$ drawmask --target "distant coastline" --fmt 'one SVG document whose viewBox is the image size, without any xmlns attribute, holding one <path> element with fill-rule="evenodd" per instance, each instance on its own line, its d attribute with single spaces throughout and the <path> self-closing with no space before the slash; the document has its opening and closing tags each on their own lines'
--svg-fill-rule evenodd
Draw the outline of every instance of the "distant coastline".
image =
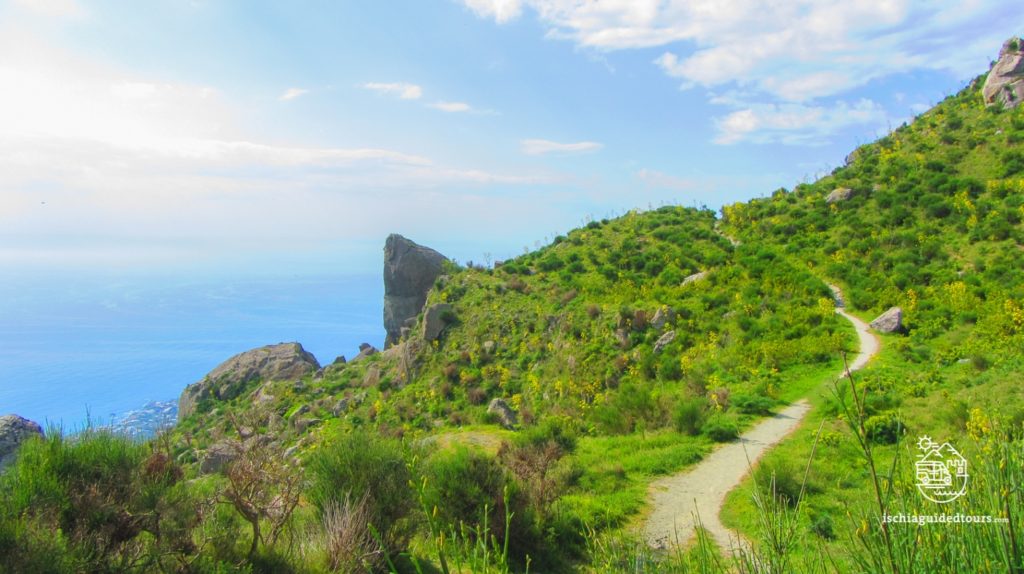
<svg viewBox="0 0 1024 574">
<path fill-rule="evenodd" d="M 122 427 L 128 433 L 148 433 L 164 414 L 169 402 L 175 406 L 181 391 L 229 356 L 256 346 L 299 339 L 320 359 L 328 361 L 341 354 L 354 355 L 364 340 L 381 346 L 385 334 L 381 326 L 383 287 L 379 275 L 350 276 L 324 275 L 240 280 L 210 280 L 172 286 L 158 279 L 122 281 L 86 277 L 72 283 L 24 279 L 15 287 L 4 288 L 17 294 L 0 303 L 0 410 L 18 413 L 45 426 L 53 424 L 73 433 L 86 425 Z"/>
</svg>

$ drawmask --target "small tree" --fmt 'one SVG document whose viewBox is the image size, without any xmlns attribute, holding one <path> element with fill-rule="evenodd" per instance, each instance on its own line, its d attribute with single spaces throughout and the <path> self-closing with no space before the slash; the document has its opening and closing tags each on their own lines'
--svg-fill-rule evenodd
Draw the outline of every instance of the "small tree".
<svg viewBox="0 0 1024 574">
<path fill-rule="evenodd" d="M 565 453 L 562 447 L 552 439 L 544 442 L 531 442 L 517 446 L 512 446 L 505 442 L 497 454 L 504 464 L 518 480 L 523 487 L 530 503 L 541 521 L 546 517 L 548 508 L 562 493 L 564 482 L 563 477 L 553 471 Z"/>
<path fill-rule="evenodd" d="M 228 485 L 222 494 L 223 500 L 232 506 L 252 528 L 252 540 L 249 552 L 249 560 L 254 558 L 260 546 L 273 547 L 290 518 L 298 503 L 302 488 L 302 478 L 300 470 L 287 457 L 281 445 L 266 435 L 258 434 L 245 439 L 230 441 L 236 456 L 227 468 Z M 235 417 L 231 417 L 232 424 L 239 433 L 243 427 L 259 428 L 258 424 L 243 424 Z M 254 413 L 248 417 L 259 417 L 264 413 Z M 268 529 L 262 529 L 263 521 L 267 523 Z"/>
</svg>

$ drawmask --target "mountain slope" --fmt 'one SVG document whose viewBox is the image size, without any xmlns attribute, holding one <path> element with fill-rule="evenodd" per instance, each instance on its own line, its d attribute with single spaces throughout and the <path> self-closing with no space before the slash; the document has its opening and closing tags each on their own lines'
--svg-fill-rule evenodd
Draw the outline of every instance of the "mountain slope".
<svg viewBox="0 0 1024 574">
<path fill-rule="evenodd" d="M 815 565 L 823 545 L 840 571 L 943 571 L 942 562 L 897 567 L 894 544 L 925 544 L 878 525 L 877 511 L 863 506 L 885 483 L 904 510 L 917 512 L 911 475 L 878 479 L 872 456 L 902 473 L 900 441 L 914 432 L 975 445 L 963 451 L 980 469 L 971 510 L 1008 516 L 1023 504 L 1020 426 L 1024 416 L 1019 377 L 1024 360 L 1024 111 L 984 105 L 980 79 L 908 125 L 852 153 L 847 164 L 817 182 L 723 209 L 722 221 L 710 210 L 667 207 L 592 223 L 492 269 L 446 263 L 412 329 L 385 352 L 367 351 L 294 380 L 238 379 L 220 399 L 199 400 L 173 431 L 146 446 L 96 432 L 68 441 L 57 435 L 28 441 L 12 471 L 0 478 L 0 565 L 15 571 L 317 571 L 347 569 L 414 571 L 413 561 L 459 571 L 614 571 L 649 560 L 644 551 L 615 536 L 641 517 L 649 482 L 699 462 L 713 447 L 800 398 L 811 400 L 816 430 L 804 427 L 760 465 L 783 495 L 768 515 L 793 522 L 800 546 L 764 546 L 786 560 L 790 551 Z M 822 392 L 855 340 L 849 325 L 835 315 L 828 281 L 841 285 L 851 312 L 865 320 L 896 304 L 904 309 L 904 330 L 883 336 L 885 352 L 855 380 L 856 394 L 837 386 L 832 397 Z M 963 545 L 938 536 L 931 554 L 951 568 L 958 560 L 1024 567 L 1024 559 L 991 540 L 1023 542 L 1014 532 L 981 538 L 959 531 Z M 747 490 L 731 497 L 725 522 L 754 538 L 765 508 L 751 509 Z M 703 546 L 677 560 L 713 572 Z M 794 468 L 815 453 L 821 444 L 804 489 Z M 952 556 L 943 548 L 977 550 L 972 556 Z"/>
</svg>

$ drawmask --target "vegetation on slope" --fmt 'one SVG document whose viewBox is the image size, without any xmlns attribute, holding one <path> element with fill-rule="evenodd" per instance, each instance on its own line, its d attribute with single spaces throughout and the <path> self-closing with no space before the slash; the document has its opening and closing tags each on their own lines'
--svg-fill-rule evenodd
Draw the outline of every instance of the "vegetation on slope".
<svg viewBox="0 0 1024 574">
<path fill-rule="evenodd" d="M 643 506 L 647 479 L 696 463 L 716 440 L 730 440 L 754 418 L 768 414 L 781 400 L 799 397 L 850 338 L 833 316 L 828 288 L 801 266 L 788 263 L 771 249 L 732 244 L 714 231 L 715 217 L 710 211 L 671 207 L 588 224 L 545 247 L 492 269 L 452 267 L 432 291 L 428 305 L 445 301 L 453 307 L 441 338 L 427 342 L 417 333 L 397 347 L 296 382 L 255 383 L 235 400 L 205 404 L 164 440 L 162 454 L 198 495 L 186 529 L 194 544 L 168 550 L 153 531 L 142 528 L 130 532 L 136 570 L 175 563 L 171 570 L 286 563 L 298 570 L 328 563 L 309 548 L 282 542 L 329 519 L 374 525 L 381 538 L 355 537 L 368 549 L 366 563 L 380 567 L 403 552 L 430 558 L 445 532 L 468 545 L 459 554 L 471 553 L 475 539 L 509 532 L 506 564 L 563 569 L 585 557 L 584 531 L 624 526 Z M 36 555 L 29 532 L 59 528 L 46 504 L 9 509 L 8 516 L 36 526 L 11 532 L 8 544 Z M 94 552 L 92 538 L 56 537 L 72 563 L 89 569 L 111 564 L 108 554 Z M 499 431 L 488 404 L 499 397 L 519 414 L 515 432 Z M 301 475 L 301 485 L 281 487 L 265 477 Z M 351 437 L 368 433 L 391 443 L 352 445 Z M 137 474 L 157 451 L 155 445 L 132 460 Z M 13 475 L 4 484 L 14 492 L 35 487 Z M 402 513 L 382 513 L 378 496 Z M 475 449 L 473 442 L 499 443 L 495 449 Z M 362 465 L 366 470 L 345 475 L 338 469 Z M 284 464 L 294 453 L 305 469 Z M 218 456 L 230 461 L 216 473 L 214 466 Z M 108 550 L 122 562 L 128 549 Z M 373 468 L 392 468 L 384 476 Z M 206 503 L 218 512 L 199 510 Z M 231 534 L 210 534 L 211 527 Z"/>
<path fill-rule="evenodd" d="M 987 515 L 1012 521 L 1007 525 L 889 526 L 890 545 L 878 523 L 878 505 L 850 502 L 873 500 L 871 472 L 840 407 L 839 397 L 850 402 L 849 392 L 823 389 L 813 421 L 765 459 L 759 477 L 763 491 L 774 474 L 779 493 L 802 510 L 796 529 L 797 555 L 819 556 L 825 551 L 842 571 L 866 568 L 887 571 L 1004 571 L 1022 566 L 1020 531 L 1012 531 L 1020 505 L 1021 431 L 1024 409 L 1020 378 L 1024 362 L 1024 170 L 1020 142 L 1024 140 L 1024 111 L 983 106 L 979 81 L 883 139 L 855 150 L 848 164 L 820 181 L 762 199 L 724 209 L 727 228 L 745 241 L 771 245 L 845 287 L 849 305 L 867 319 L 894 304 L 903 308 L 905 331 L 883 338 L 884 356 L 859 377 L 863 392 L 866 429 L 884 484 L 892 488 L 889 513 Z M 957 445 L 971 468 L 971 496 L 946 506 L 929 503 L 916 491 L 912 465 L 920 453 L 916 441 L 922 435 Z M 752 501 L 752 483 L 734 493 L 725 512 L 733 525 L 755 536 L 760 515 Z M 826 204 L 824 197 L 839 186 L 855 191 L 849 201 Z M 895 548 L 896 561 L 868 564 L 866 551 L 887 553 Z M 811 455 L 818 424 L 823 429 L 805 486 L 802 465 Z M 985 501 L 992 483 L 1006 490 Z M 910 543 L 919 546 L 914 555 L 907 554 Z"/>
<path fill-rule="evenodd" d="M 955 509 L 991 512 L 1012 520 L 1020 506 L 1021 424 L 1024 420 L 1018 380 L 1024 358 L 1024 154 L 1024 112 L 983 107 L 977 82 L 912 123 L 852 153 L 849 164 L 818 182 L 724 209 L 721 223 L 711 211 L 671 207 L 590 223 L 545 247 L 492 268 L 452 266 L 431 292 L 427 305 L 450 304 L 440 337 L 425 340 L 420 324 L 400 345 L 297 381 L 255 382 L 233 400 L 207 403 L 162 439 L 143 445 L 94 431 L 68 439 L 55 432 L 25 445 L 15 469 L 0 477 L 0 565 L 11 571 L 317 572 L 322 571 L 715 571 L 732 565 L 704 543 L 688 554 L 655 561 L 630 541 L 616 538 L 640 515 L 649 478 L 682 469 L 784 402 L 812 394 L 822 432 L 808 427 L 766 460 L 759 471 L 762 485 L 773 475 L 775 489 L 749 488 L 730 501 L 731 521 L 751 536 L 757 555 L 738 567 L 810 568 L 822 551 L 833 558 L 827 569 L 914 571 L 949 570 L 969 547 L 980 569 L 1022 568 L 1019 531 L 994 538 L 968 529 L 921 531 L 928 541 L 915 543 L 918 532 L 881 526 L 877 517 L 891 509 L 940 512 L 917 499 L 906 474 L 917 433 L 955 441 L 979 470 L 979 489 Z M 842 285 L 852 310 L 867 318 L 892 305 L 903 306 L 905 331 L 884 338 L 885 356 L 860 377 L 857 397 L 843 386 L 823 396 L 823 381 L 853 338 L 835 314 L 826 280 Z M 518 414 L 514 423 L 488 408 L 497 398 Z M 827 204 L 825 197 L 837 187 L 852 190 L 851 199 Z M 931 550 L 926 558 L 912 552 L 914 543 Z M 738 244 L 717 233 L 718 223 Z"/>
</svg>

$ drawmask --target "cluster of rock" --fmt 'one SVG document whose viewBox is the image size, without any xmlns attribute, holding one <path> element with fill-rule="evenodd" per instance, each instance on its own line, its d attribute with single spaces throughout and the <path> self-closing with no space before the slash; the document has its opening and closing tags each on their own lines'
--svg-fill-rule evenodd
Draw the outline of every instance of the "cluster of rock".
<svg viewBox="0 0 1024 574">
<path fill-rule="evenodd" d="M 989 105 L 1001 105 L 1006 109 L 1016 108 L 1024 98 L 1024 42 L 1019 38 L 1010 38 L 1002 47 L 998 59 L 992 67 L 982 89 L 982 93 L 985 103 Z"/>
<path fill-rule="evenodd" d="M 186 418 L 194 412 L 201 401 L 208 398 L 220 400 L 229 400 L 238 396 L 245 391 L 250 383 L 261 381 L 293 380 L 318 371 L 320 366 L 316 358 L 298 343 L 293 342 L 265 346 L 238 354 L 223 362 L 201 380 L 187 387 L 179 397 L 178 412 L 179 420 Z"/>
<path fill-rule="evenodd" d="M 665 330 L 676 323 L 676 312 L 668 306 L 660 306 L 651 317 L 646 310 L 634 310 L 632 317 L 624 317 L 620 319 L 614 334 L 619 347 L 627 350 L 631 345 L 629 331 L 643 331 L 649 328 L 662 333 L 654 344 L 654 353 L 661 353 L 676 337 L 675 330 Z M 702 272 L 690 276 L 685 279 L 683 284 L 702 279 L 707 276 L 707 272 Z"/>
<path fill-rule="evenodd" d="M 289 436 L 299 436 L 299 444 L 309 439 L 303 435 L 322 422 L 322 415 L 344 416 L 367 399 L 367 391 L 350 391 L 343 397 L 329 397 L 319 385 L 309 390 L 302 379 L 311 373 L 315 382 L 330 372 L 345 369 L 349 364 L 367 360 L 381 351 L 366 342 L 360 345 L 359 352 L 350 362 L 342 355 L 325 368 L 298 343 L 279 343 L 240 353 L 226 360 L 197 382 L 187 387 L 179 398 L 177 412 L 179 420 L 194 414 L 204 400 L 228 401 L 249 392 L 248 401 L 267 416 L 266 427 L 269 433 L 258 434 L 247 428 L 239 428 L 237 438 L 222 438 L 198 453 L 196 458 L 203 473 L 221 472 L 243 452 L 261 445 L 253 441 L 270 441 L 275 444 Z M 419 315 L 423 311 L 422 340 L 428 342 L 437 339 L 455 319 L 452 305 L 442 303 L 423 309 L 429 292 L 440 276 L 446 258 L 433 250 L 419 245 L 399 235 L 390 235 L 385 246 L 384 280 L 385 284 L 384 323 L 388 336 L 384 354 L 393 356 L 414 343 L 397 345 L 409 335 Z M 500 424 L 509 428 L 517 424 L 517 414 L 504 400 L 496 399 L 489 408 Z M 284 412 L 277 397 L 308 392 L 313 395 L 310 400 Z M 366 369 L 361 382 L 363 387 L 376 387 L 383 377 L 381 366 L 372 363 Z M 495 343 L 490 342 L 490 353 Z"/>
<path fill-rule="evenodd" d="M 0 471 L 13 462 L 19 447 L 26 440 L 34 436 L 43 436 L 43 431 L 39 424 L 14 414 L 0 416 Z"/>
</svg>

